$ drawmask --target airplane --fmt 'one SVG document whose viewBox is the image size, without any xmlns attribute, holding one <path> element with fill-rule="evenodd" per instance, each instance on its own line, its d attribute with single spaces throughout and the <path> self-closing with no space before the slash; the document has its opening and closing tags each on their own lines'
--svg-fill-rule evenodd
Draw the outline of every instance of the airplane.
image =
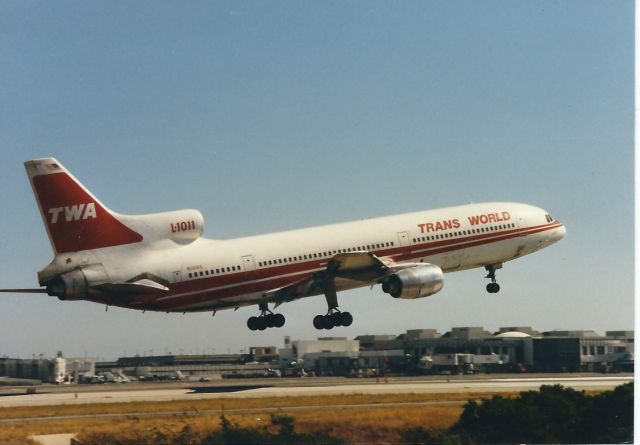
<svg viewBox="0 0 640 445">
<path fill-rule="evenodd" d="M 203 239 L 204 218 L 200 212 L 192 209 L 141 215 L 124 215 L 111 211 L 54 158 L 40 158 L 24 163 L 54 254 L 53 260 L 38 273 L 39 289 L 4 289 L 0 291 L 18 293 L 45 293 L 63 300 L 85 300 L 106 305 L 147 311 L 182 312 L 211 311 L 257 305 L 260 314 L 248 318 L 247 327 L 255 331 L 285 325 L 285 317 L 268 309 L 306 297 L 324 295 L 328 310 L 312 319 L 316 330 L 352 325 L 353 315 L 339 309 L 337 291 L 381 284 L 383 292 L 400 299 L 417 299 L 435 294 L 444 287 L 444 273 L 484 267 L 490 281 L 485 288 L 490 294 L 500 291 L 495 273 L 504 263 L 531 254 L 565 237 L 566 227 L 544 210 L 528 204 L 501 202 L 471 204 L 226 240 Z"/>
</svg>

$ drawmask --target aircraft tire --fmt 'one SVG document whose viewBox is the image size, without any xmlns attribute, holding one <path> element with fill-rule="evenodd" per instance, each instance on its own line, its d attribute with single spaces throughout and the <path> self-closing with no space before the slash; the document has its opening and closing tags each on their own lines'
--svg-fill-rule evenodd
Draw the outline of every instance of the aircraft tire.
<svg viewBox="0 0 640 445">
<path fill-rule="evenodd" d="M 353 320 L 353 319 L 352 315 L 348 312 L 344 312 L 340 313 L 340 325 L 346 327 L 350 326 L 352 324 Z"/>
<path fill-rule="evenodd" d="M 275 318 L 273 314 L 268 314 L 261 318 L 263 318 L 267 328 L 271 328 L 275 326 Z"/>
<path fill-rule="evenodd" d="M 323 325 L 324 329 L 329 330 L 333 329 L 336 325 L 335 322 L 336 320 L 335 315 L 325 315 L 327 316 L 323 316 Z"/>
<path fill-rule="evenodd" d="M 268 320 L 267 322 L 266 317 L 257 317 L 258 321 L 257 328 L 258 330 L 263 331 L 269 327 Z"/>
<path fill-rule="evenodd" d="M 486 289 L 488 293 L 495 293 L 499 292 L 500 288 L 499 284 L 497 283 L 489 283 L 488 285 L 487 283 Z"/>
<path fill-rule="evenodd" d="M 258 329 L 258 326 L 259 322 L 258 317 L 252 316 L 247 321 L 247 326 L 250 330 L 254 331 Z"/>
<path fill-rule="evenodd" d="M 343 326 L 343 313 L 337 312 L 336 312 L 327 317 L 328 321 L 330 321 L 333 328 L 334 327 Z"/>
<path fill-rule="evenodd" d="M 313 321 L 313 325 L 316 329 L 320 330 L 324 329 L 324 316 L 320 315 L 318 315 L 314 317 Z"/>
<path fill-rule="evenodd" d="M 284 315 L 280 314 L 275 314 L 274 316 L 273 314 L 274 323 L 274 327 L 279 328 L 283 327 L 286 321 Z"/>
</svg>

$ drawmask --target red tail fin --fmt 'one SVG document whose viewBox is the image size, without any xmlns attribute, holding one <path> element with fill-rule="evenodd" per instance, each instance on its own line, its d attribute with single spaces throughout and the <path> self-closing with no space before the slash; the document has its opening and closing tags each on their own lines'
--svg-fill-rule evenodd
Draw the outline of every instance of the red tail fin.
<svg viewBox="0 0 640 445">
<path fill-rule="evenodd" d="M 119 221 L 116 215 L 103 205 L 54 158 L 44 158 L 25 162 L 25 166 L 45 225 L 54 251 L 59 253 L 101 248 L 133 243 L 142 241 L 143 237 Z"/>
</svg>

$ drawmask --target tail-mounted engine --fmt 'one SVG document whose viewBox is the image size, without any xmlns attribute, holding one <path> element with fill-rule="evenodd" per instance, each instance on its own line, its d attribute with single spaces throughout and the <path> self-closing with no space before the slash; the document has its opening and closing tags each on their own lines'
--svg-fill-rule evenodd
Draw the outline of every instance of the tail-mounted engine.
<svg viewBox="0 0 640 445">
<path fill-rule="evenodd" d="M 77 268 L 60 275 L 45 283 L 48 295 L 57 297 L 61 300 L 78 300 L 87 299 L 93 292 L 90 287 L 108 281 L 108 275 L 101 264 L 96 264 L 81 268 Z"/>
<path fill-rule="evenodd" d="M 420 264 L 402 269 L 387 277 L 382 282 L 382 288 L 384 292 L 390 294 L 393 298 L 412 299 L 426 297 L 436 293 L 442 289 L 444 282 L 442 270 L 438 266 L 431 264 Z"/>
</svg>

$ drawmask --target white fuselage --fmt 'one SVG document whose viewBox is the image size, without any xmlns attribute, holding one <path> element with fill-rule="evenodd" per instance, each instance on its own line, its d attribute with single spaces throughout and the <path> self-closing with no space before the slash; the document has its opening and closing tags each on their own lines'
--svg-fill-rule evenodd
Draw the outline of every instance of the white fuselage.
<svg viewBox="0 0 640 445">
<path fill-rule="evenodd" d="M 151 274 L 164 280 L 170 290 L 163 295 L 131 297 L 126 300 L 95 298 L 98 302 L 139 309 L 182 312 L 214 310 L 260 303 L 265 294 L 322 270 L 336 254 L 351 252 L 371 252 L 377 257 L 394 264 L 423 262 L 437 265 L 445 272 L 495 265 L 532 253 L 561 239 L 565 233 L 564 226 L 551 218 L 545 210 L 530 205 L 515 203 L 485 203 L 459 206 L 364 220 L 227 240 L 212 240 L 201 238 L 182 243 L 166 239 L 152 242 L 111 247 L 67 254 L 57 259 L 40 274 L 59 273 L 64 264 L 80 265 L 100 264 L 110 281 L 125 282 L 140 274 Z M 345 281 L 336 283 L 337 290 L 369 285 L 370 282 Z"/>
</svg>

